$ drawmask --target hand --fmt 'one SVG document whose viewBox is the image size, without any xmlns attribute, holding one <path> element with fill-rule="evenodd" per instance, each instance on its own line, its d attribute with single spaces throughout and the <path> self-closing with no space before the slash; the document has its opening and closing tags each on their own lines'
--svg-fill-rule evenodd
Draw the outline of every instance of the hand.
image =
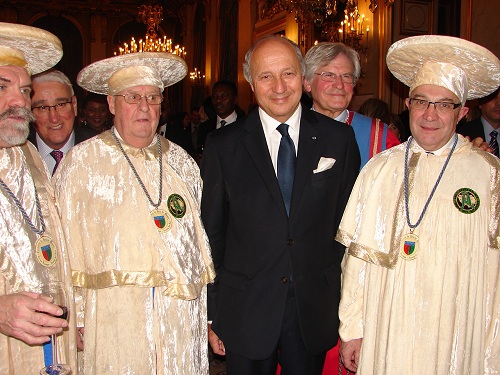
<svg viewBox="0 0 500 375">
<path fill-rule="evenodd" d="M 354 339 L 347 342 L 341 341 L 340 348 L 340 354 L 342 362 L 347 369 L 352 372 L 356 372 L 359 362 L 359 356 L 362 342 L 362 338 L 358 339 Z"/>
<path fill-rule="evenodd" d="M 208 340 L 215 354 L 221 355 L 224 356 L 225 354 L 225 348 L 223 343 L 219 338 L 215 332 L 211 329 L 211 324 L 208 324 Z"/>
<path fill-rule="evenodd" d="M 85 328 L 83 327 L 78 327 L 77 330 L 77 350 L 79 351 L 83 351 L 84 349 L 84 332 Z"/>
<path fill-rule="evenodd" d="M 63 313 L 62 309 L 58 306 L 50 302 L 50 298 L 37 293 L 22 292 L 18 293 L 0 296 L 0 333 L 16 338 L 30 345 L 40 345 L 50 340 L 50 335 L 61 333 L 68 324 L 66 320 L 56 317 Z"/>
<path fill-rule="evenodd" d="M 490 153 L 494 152 L 493 151 L 493 150 L 490 146 L 489 148 L 489 144 L 482 139 L 484 138 L 478 137 L 471 141 L 473 144 L 473 146 L 481 149 Z M 468 138 L 469 140 L 469 137 L 465 137 Z"/>
</svg>

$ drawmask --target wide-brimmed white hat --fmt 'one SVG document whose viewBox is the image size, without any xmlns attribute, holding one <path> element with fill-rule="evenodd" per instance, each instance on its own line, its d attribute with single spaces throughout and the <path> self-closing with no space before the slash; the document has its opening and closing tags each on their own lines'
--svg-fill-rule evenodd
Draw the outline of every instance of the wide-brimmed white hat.
<svg viewBox="0 0 500 375">
<path fill-rule="evenodd" d="M 25 67 L 30 74 L 36 74 L 48 70 L 58 63 L 63 54 L 61 41 L 54 35 L 46 30 L 24 25 L 0 22 L 0 66 L 18 66 Z"/>
<path fill-rule="evenodd" d="M 175 84 L 183 79 L 187 73 L 187 66 L 184 60 L 180 57 L 171 53 L 165 52 L 138 52 L 116 56 L 95 62 L 86 67 L 80 71 L 77 77 L 77 83 L 86 90 L 100 94 L 109 94 L 113 95 L 122 90 L 128 88 L 141 85 L 151 85 L 162 88 Z"/>
<path fill-rule="evenodd" d="M 447 88 L 456 95 L 464 105 L 465 101 L 486 96 L 496 90 L 500 84 L 500 61 L 494 54 L 484 47 L 460 38 L 436 35 L 424 35 L 407 38 L 394 43 L 388 50 L 386 59 L 388 68 L 397 79 L 410 87 L 410 93 L 415 87 L 425 84 L 433 84 Z"/>
</svg>

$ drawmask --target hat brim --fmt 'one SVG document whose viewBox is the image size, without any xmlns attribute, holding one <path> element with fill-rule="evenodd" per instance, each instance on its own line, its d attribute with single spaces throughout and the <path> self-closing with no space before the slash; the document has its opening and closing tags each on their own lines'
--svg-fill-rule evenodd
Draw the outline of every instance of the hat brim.
<svg viewBox="0 0 500 375">
<path fill-rule="evenodd" d="M 63 55 L 62 44 L 58 37 L 47 31 L 39 28 L 24 25 L 0 22 L 0 45 L 18 50 L 22 52 L 26 61 L 29 65 L 32 74 L 41 73 L 51 68 L 59 62 Z"/>
<path fill-rule="evenodd" d="M 467 99 L 470 100 L 486 96 L 497 89 L 500 84 L 500 61 L 492 52 L 481 46 L 460 38 L 436 35 L 425 35 L 406 38 L 394 43 L 387 52 L 386 60 L 388 68 L 396 78 L 408 86 L 411 86 L 416 74 L 425 61 L 431 60 L 449 63 L 461 68 L 466 73 L 468 84 L 468 90 Z"/>
<path fill-rule="evenodd" d="M 95 62 L 86 67 L 80 71 L 77 77 L 77 84 L 88 91 L 100 94 L 109 94 L 108 79 L 117 71 L 123 68 L 133 66 L 149 66 L 157 70 L 165 87 L 175 84 L 184 78 L 187 73 L 187 66 L 184 60 L 180 57 L 171 53 L 165 52 L 139 52 L 116 56 Z"/>
</svg>

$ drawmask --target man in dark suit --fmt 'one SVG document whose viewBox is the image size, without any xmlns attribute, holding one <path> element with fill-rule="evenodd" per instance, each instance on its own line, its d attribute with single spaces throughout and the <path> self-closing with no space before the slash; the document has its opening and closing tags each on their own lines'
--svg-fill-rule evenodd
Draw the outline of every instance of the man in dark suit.
<svg viewBox="0 0 500 375">
<path fill-rule="evenodd" d="M 36 119 L 31 128 L 28 139 L 35 145 L 52 175 L 63 156 L 75 145 L 98 134 L 98 133 L 89 128 L 74 127 L 77 111 L 77 100 L 71 83 L 67 76 L 57 70 L 52 70 L 36 75 L 32 79 L 33 90 L 32 101 L 32 111 Z"/>
<path fill-rule="evenodd" d="M 351 127 L 300 106 L 304 66 L 300 48 L 288 39 L 273 35 L 257 41 L 246 54 L 244 66 L 245 77 L 251 86 L 259 106 L 244 119 L 209 134 L 202 162 L 202 175 L 204 182 L 202 205 L 202 217 L 209 238 L 218 278 L 209 291 L 209 341 L 216 354 L 226 355 L 228 375 L 274 375 L 279 361 L 283 375 L 321 375 L 326 352 L 336 344 L 338 339 L 338 307 L 340 296 L 340 264 L 345 249 L 333 239 L 360 166 L 359 150 Z"/>
<path fill-rule="evenodd" d="M 226 80 L 222 80 L 217 82 L 213 85 L 211 98 L 213 106 L 217 116 L 214 118 L 201 123 L 199 126 L 197 138 L 197 150 L 202 151 L 204 147 L 208 133 L 212 131 L 235 122 L 239 118 L 243 116 L 236 111 L 237 101 L 237 88 L 234 82 Z"/>
<path fill-rule="evenodd" d="M 498 145 L 500 129 L 500 87 L 495 92 L 483 98 L 479 99 L 479 107 L 481 110 L 481 117 L 478 118 L 469 122 L 459 123 L 457 127 L 457 133 L 467 136 L 472 140 L 480 137 L 488 143 L 492 149 L 494 154 L 498 157 Z"/>
</svg>

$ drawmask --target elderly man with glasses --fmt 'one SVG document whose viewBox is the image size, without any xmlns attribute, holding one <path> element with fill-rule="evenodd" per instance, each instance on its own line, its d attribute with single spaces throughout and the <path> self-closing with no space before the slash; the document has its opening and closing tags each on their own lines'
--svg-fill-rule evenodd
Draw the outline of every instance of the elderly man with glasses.
<svg viewBox="0 0 500 375">
<path fill-rule="evenodd" d="M 74 93 L 73 87 L 68 77 L 63 73 L 57 70 L 52 70 L 33 76 L 32 81 L 33 88 L 32 101 L 32 111 L 36 119 L 28 138 L 37 148 L 49 170 L 52 175 L 65 154 L 76 144 L 97 135 L 96 131 L 86 128 L 74 126 L 77 113 L 77 99 Z"/>
<path fill-rule="evenodd" d="M 355 87 L 361 73 L 359 54 L 353 49 L 341 43 L 332 43 L 326 42 L 315 45 L 306 53 L 305 60 L 306 70 L 304 80 L 304 89 L 313 99 L 313 110 L 339 121 L 349 124 L 353 127 L 361 156 L 361 169 L 372 156 L 384 150 L 400 143 L 396 136 L 388 129 L 388 125 L 377 119 L 373 119 L 347 109 L 352 99 Z"/>
<path fill-rule="evenodd" d="M 412 136 L 403 144 L 376 155 L 360 173 L 335 238 L 347 247 L 343 263 L 342 296 L 339 309 L 341 346 L 341 356 L 346 367 L 358 375 L 407 374 L 469 374 L 474 375 L 500 373 L 500 338 L 498 331 L 500 316 L 500 239 L 499 232 L 500 210 L 500 160 L 491 154 L 476 147 L 468 140 L 455 132 L 458 122 L 468 113 L 465 101 L 485 96 L 496 90 L 500 82 L 500 61 L 495 55 L 483 47 L 462 39 L 435 35 L 426 35 L 404 39 L 393 44 L 387 53 L 387 64 L 394 76 L 410 87 L 406 104 L 409 109 Z"/>
<path fill-rule="evenodd" d="M 208 241 L 200 218 L 201 180 L 197 164 L 181 147 L 156 134 L 165 87 L 183 79 L 187 70 L 185 62 L 180 57 L 164 52 L 143 52 L 113 57 L 93 63 L 79 72 L 77 83 L 86 90 L 107 95 L 110 111 L 115 115 L 113 127 L 88 141 L 75 146 L 62 161 L 53 178 L 71 260 L 74 284 L 77 290 L 77 324 L 84 339 L 82 374 L 208 374 L 208 343 L 206 303 L 206 286 L 215 276 Z"/>
</svg>

